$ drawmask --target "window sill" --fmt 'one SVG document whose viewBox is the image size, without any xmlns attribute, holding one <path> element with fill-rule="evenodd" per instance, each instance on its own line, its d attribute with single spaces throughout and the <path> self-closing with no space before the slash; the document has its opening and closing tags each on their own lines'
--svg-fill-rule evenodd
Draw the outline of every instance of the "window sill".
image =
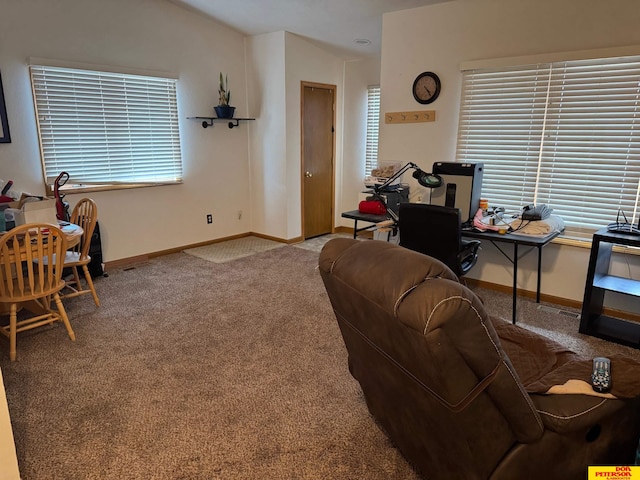
<svg viewBox="0 0 640 480">
<path fill-rule="evenodd" d="M 592 242 L 591 239 L 587 239 L 575 237 L 567 236 L 560 236 L 553 239 L 551 243 L 562 245 L 570 246 L 580 248 L 591 249 Z M 621 245 L 613 245 L 613 252 L 634 255 L 640 255 L 640 248 Z"/>
<path fill-rule="evenodd" d="M 590 249 L 591 247 L 591 240 L 584 239 L 575 237 L 561 235 L 561 236 L 555 238 L 552 242 L 561 245 L 572 246 L 574 247 Z"/>
<path fill-rule="evenodd" d="M 97 192 L 117 190 L 162 186 L 171 185 L 179 185 L 183 183 L 182 181 L 176 181 L 172 182 L 158 182 L 142 183 L 110 184 L 93 184 L 89 185 L 85 184 L 66 184 L 59 190 L 63 194 L 73 194 Z M 47 185 L 49 197 L 53 195 L 53 185 Z"/>
</svg>

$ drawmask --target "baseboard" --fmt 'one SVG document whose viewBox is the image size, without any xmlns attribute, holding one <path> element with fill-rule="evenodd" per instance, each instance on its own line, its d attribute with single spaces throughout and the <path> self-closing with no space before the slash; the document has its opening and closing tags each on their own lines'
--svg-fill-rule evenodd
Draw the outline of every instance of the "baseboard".
<svg viewBox="0 0 640 480">
<path fill-rule="evenodd" d="M 105 271 L 112 269 L 120 269 L 146 262 L 150 259 L 181 252 L 187 249 L 196 248 L 241 238 L 252 236 L 287 244 L 301 243 L 305 239 L 301 237 L 296 237 L 292 239 L 283 239 L 253 232 L 246 232 L 248 233 L 239 234 L 220 238 L 203 242 L 196 243 L 159 251 L 137 256 L 124 258 L 112 261 L 105 262 L 104 267 Z"/>
<path fill-rule="evenodd" d="M 347 233 L 353 235 L 353 231 L 354 229 L 350 227 L 340 226 L 336 227 L 335 226 L 334 232 L 337 233 Z"/>
<path fill-rule="evenodd" d="M 339 226 L 334 229 L 334 233 L 345 233 L 353 236 L 354 232 L 354 228 L 350 227 Z M 367 238 L 372 239 L 374 235 L 374 231 L 361 231 L 358 235 L 358 237 Z"/>
<path fill-rule="evenodd" d="M 251 232 L 235 235 L 160 251 L 154 252 L 148 254 L 120 259 L 113 261 L 105 262 L 105 271 L 112 269 L 121 269 L 148 261 L 149 259 L 180 252 L 186 249 L 195 248 L 249 236 L 254 236 L 287 244 L 301 243 L 305 239 L 302 237 L 296 237 L 292 239 L 284 239 L 267 235 Z M 464 280 L 468 286 L 475 286 L 508 294 L 512 294 L 512 286 L 503 285 L 471 278 L 465 278 Z M 582 309 L 582 302 L 541 293 L 541 301 L 552 303 L 557 305 L 570 307 L 578 309 Z M 614 309 L 605 308 L 603 313 L 606 315 L 626 320 L 640 322 L 640 315 Z M 536 292 L 523 289 L 518 289 L 518 295 L 527 298 L 536 299 Z M 335 227 L 335 233 L 346 233 L 353 234 L 353 228 L 345 227 Z"/>
<path fill-rule="evenodd" d="M 490 282 L 465 277 L 464 280 L 469 286 L 475 286 L 512 295 L 512 287 L 507 285 L 497 284 Z M 582 305 L 582 302 L 554 296 L 541 293 L 540 300 L 558 305 L 580 309 Z M 517 292 L 518 296 L 536 300 L 536 292 L 523 289 L 518 289 Z"/>
<path fill-rule="evenodd" d="M 125 268 L 148 261 L 150 255 L 139 255 L 141 256 L 129 257 L 113 261 L 105 262 L 103 270 L 106 272 L 111 269 L 120 269 Z"/>
<path fill-rule="evenodd" d="M 511 295 L 513 287 L 465 277 L 464 281 L 467 285 L 479 287 Z M 571 307 L 580 310 L 582 309 L 582 302 L 578 301 L 541 293 L 540 298 L 541 302 L 546 302 L 561 306 Z M 640 322 L 640 314 L 635 314 L 630 312 L 604 307 L 603 314 L 609 316 L 635 322 Z M 523 289 L 517 289 L 518 296 L 536 300 L 536 292 Z"/>
<path fill-rule="evenodd" d="M 282 243 L 290 244 L 294 244 L 303 242 L 304 240 L 303 236 L 297 237 L 290 239 L 283 239 L 267 235 L 252 232 L 244 236 L 253 236 Z"/>
</svg>

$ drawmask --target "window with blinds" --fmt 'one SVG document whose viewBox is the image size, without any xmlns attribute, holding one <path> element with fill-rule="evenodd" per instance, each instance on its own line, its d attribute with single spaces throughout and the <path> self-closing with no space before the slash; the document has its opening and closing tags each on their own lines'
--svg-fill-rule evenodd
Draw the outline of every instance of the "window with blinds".
<svg viewBox="0 0 640 480">
<path fill-rule="evenodd" d="M 177 79 L 37 65 L 31 65 L 30 70 L 46 183 L 50 186 L 61 171 L 70 173 L 70 183 L 86 186 L 97 185 L 157 184 L 181 182 L 182 178 L 182 166 L 176 92 Z"/>
<path fill-rule="evenodd" d="M 568 231 L 589 233 L 615 221 L 619 210 L 623 211 L 630 222 L 638 223 L 638 196 L 640 185 L 640 56 L 630 57 L 564 61 L 495 69 L 464 70 L 456 161 L 485 163 L 482 196 L 489 200 L 490 205 L 500 206 L 515 212 L 528 203 L 547 204 L 565 221 Z"/>
<path fill-rule="evenodd" d="M 365 176 L 371 175 L 371 171 L 377 167 L 379 129 L 380 113 L 380 86 L 368 86 L 367 114 L 366 143 L 365 168 Z"/>
</svg>

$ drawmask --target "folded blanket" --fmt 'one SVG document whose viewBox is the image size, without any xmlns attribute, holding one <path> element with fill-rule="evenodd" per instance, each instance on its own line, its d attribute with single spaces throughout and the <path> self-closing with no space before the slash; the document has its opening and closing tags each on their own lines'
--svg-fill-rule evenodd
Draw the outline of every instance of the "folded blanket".
<svg viewBox="0 0 640 480">
<path fill-rule="evenodd" d="M 580 393 L 606 397 L 610 395 L 620 398 L 632 399 L 640 396 L 640 383 L 638 379 L 640 375 L 640 363 L 630 357 L 619 354 L 608 355 L 611 361 L 611 390 L 608 395 L 599 394 L 591 389 L 590 379 L 592 371 L 592 359 L 576 360 L 570 361 L 535 381 L 524 385 L 527 391 L 533 393 Z"/>
<path fill-rule="evenodd" d="M 545 393 L 550 394 L 582 394 L 592 396 L 596 396 L 613 399 L 618 398 L 609 393 L 601 393 L 594 391 L 590 383 L 583 380 L 575 379 L 569 379 L 564 384 L 551 386 Z"/>
<path fill-rule="evenodd" d="M 547 219 L 535 221 L 523 220 L 519 218 L 513 221 L 510 225 L 513 232 L 519 234 L 544 236 L 554 232 L 558 232 L 563 231 L 565 227 L 563 219 L 556 215 L 550 215 Z"/>
<path fill-rule="evenodd" d="M 607 398 L 633 399 L 640 396 L 640 362 L 630 357 L 619 354 L 608 355 L 611 361 L 612 389 L 606 394 L 595 392 L 591 387 L 592 359 L 581 356 L 555 341 L 502 319 L 490 317 L 501 344 L 525 389 L 528 393 L 549 394 L 582 394 Z"/>
</svg>

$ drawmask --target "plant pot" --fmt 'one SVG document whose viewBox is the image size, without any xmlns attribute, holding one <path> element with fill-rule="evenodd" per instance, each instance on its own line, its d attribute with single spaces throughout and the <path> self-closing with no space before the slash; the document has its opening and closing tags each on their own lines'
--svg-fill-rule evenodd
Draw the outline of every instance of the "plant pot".
<svg viewBox="0 0 640 480">
<path fill-rule="evenodd" d="M 226 105 L 221 105 L 219 106 L 215 106 L 214 109 L 218 118 L 233 118 L 235 110 L 235 107 L 230 106 Z"/>
</svg>

